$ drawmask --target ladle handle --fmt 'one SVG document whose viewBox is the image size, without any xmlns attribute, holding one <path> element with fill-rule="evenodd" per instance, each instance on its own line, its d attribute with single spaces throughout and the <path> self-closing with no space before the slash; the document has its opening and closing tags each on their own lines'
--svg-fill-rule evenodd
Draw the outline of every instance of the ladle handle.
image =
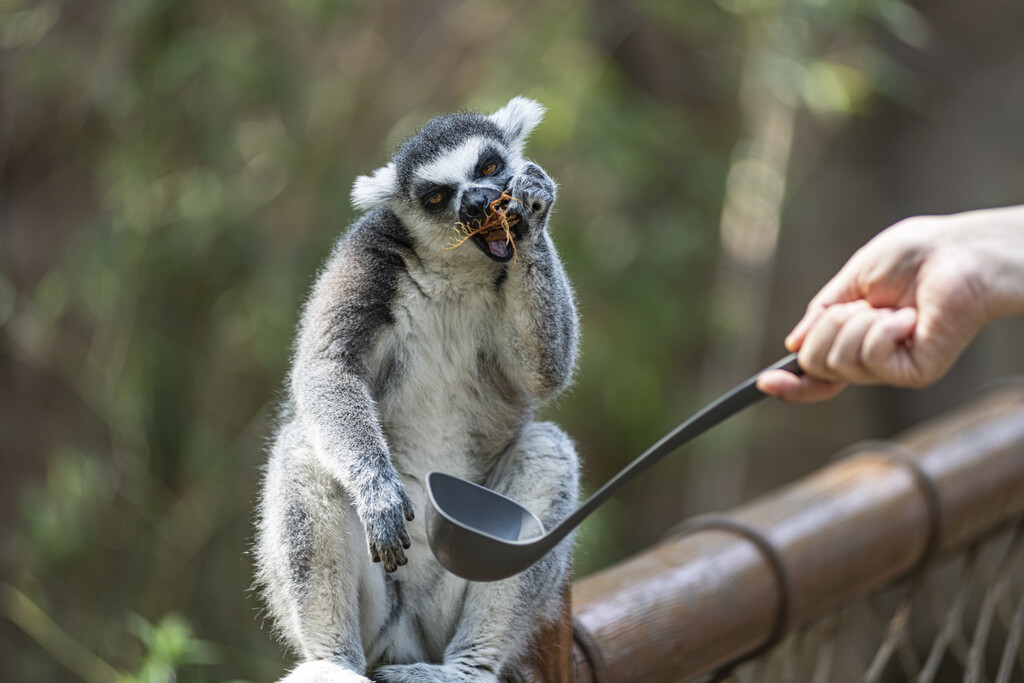
<svg viewBox="0 0 1024 683">
<path fill-rule="evenodd" d="M 604 502 L 615 494 L 629 481 L 684 444 L 766 396 L 756 386 L 758 377 L 769 370 L 782 369 L 801 376 L 802 371 L 797 362 L 797 353 L 791 353 L 758 373 L 720 397 L 677 427 L 639 456 L 596 492 L 574 513 L 549 532 L 550 541 L 557 542 Z"/>
</svg>

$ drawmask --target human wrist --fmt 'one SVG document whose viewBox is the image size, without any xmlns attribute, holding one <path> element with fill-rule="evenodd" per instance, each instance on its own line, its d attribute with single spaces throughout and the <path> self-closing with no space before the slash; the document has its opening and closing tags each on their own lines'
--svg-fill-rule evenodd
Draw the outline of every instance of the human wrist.
<svg viewBox="0 0 1024 683">
<path fill-rule="evenodd" d="M 976 222 L 976 243 L 979 264 L 983 273 L 986 290 L 985 295 L 986 307 L 990 320 L 1024 313 L 1024 206 L 974 212 L 972 217 Z"/>
<path fill-rule="evenodd" d="M 986 308 L 990 318 L 995 319 L 1024 314 L 1024 248 L 1015 253 L 1005 250 L 993 255 L 986 273 L 988 293 Z"/>
</svg>

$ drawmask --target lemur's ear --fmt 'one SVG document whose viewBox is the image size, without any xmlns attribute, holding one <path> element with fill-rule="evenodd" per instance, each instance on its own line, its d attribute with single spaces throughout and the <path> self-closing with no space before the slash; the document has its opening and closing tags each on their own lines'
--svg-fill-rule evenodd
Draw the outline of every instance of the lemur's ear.
<svg viewBox="0 0 1024 683">
<path fill-rule="evenodd" d="M 377 207 L 395 196 L 397 189 L 397 179 L 394 164 L 390 163 L 378 169 L 371 176 L 358 176 L 354 183 L 351 195 L 352 204 L 358 209 L 367 210 Z"/>
<path fill-rule="evenodd" d="M 506 105 L 490 116 L 491 120 L 504 130 L 512 143 L 523 143 L 531 132 L 541 122 L 546 108 L 534 100 L 520 96 L 517 96 L 509 101 Z"/>
</svg>

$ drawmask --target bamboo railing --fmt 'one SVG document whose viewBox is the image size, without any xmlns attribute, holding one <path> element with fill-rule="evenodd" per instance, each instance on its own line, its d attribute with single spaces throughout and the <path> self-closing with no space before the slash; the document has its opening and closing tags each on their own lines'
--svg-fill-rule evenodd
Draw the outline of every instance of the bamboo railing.
<svg viewBox="0 0 1024 683">
<path fill-rule="evenodd" d="M 684 681 L 727 668 L 769 650 L 789 632 L 911 574 L 935 560 L 959 552 L 978 539 L 1024 515 L 1024 384 L 1007 384 L 966 406 L 925 424 L 892 441 L 862 443 L 841 454 L 836 462 L 801 480 L 725 514 L 698 518 L 683 524 L 659 545 L 575 584 L 562 621 L 549 627 L 539 641 L 537 660 L 523 678 L 558 683 L 579 682 Z"/>
</svg>

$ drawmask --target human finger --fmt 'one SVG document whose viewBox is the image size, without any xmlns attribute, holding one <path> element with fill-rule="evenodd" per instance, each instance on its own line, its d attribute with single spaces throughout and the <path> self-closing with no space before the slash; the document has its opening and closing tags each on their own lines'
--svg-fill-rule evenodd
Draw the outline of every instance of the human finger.
<svg viewBox="0 0 1024 683">
<path fill-rule="evenodd" d="M 874 377 L 876 382 L 890 384 L 896 386 L 906 386 L 917 383 L 920 379 L 921 373 L 915 362 L 914 356 L 908 343 L 913 337 L 917 321 L 917 312 L 915 308 L 905 307 L 888 313 L 877 321 L 865 335 L 862 351 L 862 362 L 867 371 Z"/>
<path fill-rule="evenodd" d="M 758 389 L 767 395 L 775 397 L 787 402 L 800 403 L 806 403 L 822 401 L 829 399 L 841 392 L 846 385 L 844 382 L 830 382 L 806 376 L 797 376 L 784 370 L 771 370 L 761 374 L 758 378 L 757 383 Z"/>
<path fill-rule="evenodd" d="M 809 305 L 803 316 L 786 337 L 784 343 L 787 349 L 791 351 L 798 351 L 802 345 L 808 331 L 819 318 L 824 314 L 826 307 L 813 301 Z"/>
<path fill-rule="evenodd" d="M 801 347 L 808 333 L 829 308 L 839 304 L 851 303 L 863 299 L 858 284 L 858 273 L 862 270 L 863 248 L 847 261 L 834 277 L 828 281 L 810 301 L 804 314 L 786 338 L 785 343 L 789 351 L 796 351 Z"/>
<path fill-rule="evenodd" d="M 826 355 L 825 363 L 829 370 L 835 375 L 845 381 L 856 384 L 869 384 L 876 383 L 875 379 L 865 367 L 862 360 L 863 344 L 867 333 L 876 323 L 886 315 L 887 309 L 879 309 L 867 306 L 853 312 L 838 331 Z"/>
<path fill-rule="evenodd" d="M 801 368 L 809 375 L 821 380 L 842 381 L 846 379 L 833 371 L 828 364 L 828 355 L 842 327 L 856 314 L 870 308 L 869 304 L 863 300 L 829 306 L 808 331 L 800 347 L 798 357 Z"/>
</svg>

